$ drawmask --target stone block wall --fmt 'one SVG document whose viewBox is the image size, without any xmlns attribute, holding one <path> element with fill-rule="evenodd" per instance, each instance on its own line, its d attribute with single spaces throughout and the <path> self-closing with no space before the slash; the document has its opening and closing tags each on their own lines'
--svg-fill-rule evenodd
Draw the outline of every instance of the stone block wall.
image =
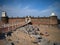
<svg viewBox="0 0 60 45">
<path fill-rule="evenodd" d="M 32 18 L 31 19 L 32 24 L 37 25 L 57 25 L 58 24 L 57 17 L 55 16 L 53 17 L 44 17 L 36 18 L 38 17 Z M 17 22 L 15 23 L 20 22 L 25 22 L 25 17 L 23 18 L 9 18 L 9 23 L 14 23 Z"/>
</svg>

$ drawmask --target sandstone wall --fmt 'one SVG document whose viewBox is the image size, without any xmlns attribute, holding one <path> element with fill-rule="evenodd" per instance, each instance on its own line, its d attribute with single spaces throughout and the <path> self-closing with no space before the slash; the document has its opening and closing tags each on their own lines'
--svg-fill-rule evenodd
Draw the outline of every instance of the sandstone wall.
<svg viewBox="0 0 60 45">
<path fill-rule="evenodd" d="M 57 17 L 43 17 L 39 18 L 31 18 L 31 21 L 33 25 L 37 25 L 35 24 L 40 25 L 57 25 L 58 24 Z M 25 18 L 9 18 L 9 23 L 13 23 L 20 22 L 25 22 Z"/>
<path fill-rule="evenodd" d="M 23 18 L 9 18 L 9 23 L 13 23 L 24 22 L 26 20 Z"/>
</svg>

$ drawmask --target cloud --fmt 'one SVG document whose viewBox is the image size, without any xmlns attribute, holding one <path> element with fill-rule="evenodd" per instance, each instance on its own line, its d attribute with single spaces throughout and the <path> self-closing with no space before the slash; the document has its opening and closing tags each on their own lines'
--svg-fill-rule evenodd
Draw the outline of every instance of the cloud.
<svg viewBox="0 0 60 45">
<path fill-rule="evenodd" d="M 0 16 L 1 18 L 2 7 L 1 5 L 0 8 Z"/>
<path fill-rule="evenodd" d="M 25 7 L 20 10 L 20 14 L 24 15 L 27 16 L 25 15 L 36 16 L 49 16 L 51 12 L 51 9 L 49 8 L 42 10 L 41 11 L 36 9 L 32 9 L 28 6 Z"/>
<path fill-rule="evenodd" d="M 20 8 L 20 5 L 16 7 L 5 6 L 4 5 L 3 10 L 5 10 L 9 16 L 28 16 L 26 15 L 35 16 L 43 16 L 47 15 L 48 17 L 48 15 L 51 11 L 52 10 L 48 8 L 48 9 L 41 10 L 41 11 L 36 9 L 32 9 L 28 6 L 23 7 L 25 8 Z"/>
<path fill-rule="evenodd" d="M 54 3 L 48 7 L 51 8 L 54 13 L 55 11 L 55 13 L 58 17 L 59 19 L 60 17 L 60 2 L 56 2 Z"/>
<path fill-rule="evenodd" d="M 35 16 L 50 16 L 51 13 L 56 11 L 58 9 L 59 9 L 60 6 L 58 4 L 60 3 L 56 2 L 50 5 L 46 8 L 42 10 L 34 9 L 30 8 L 30 5 L 25 5 L 27 6 L 22 7 L 22 5 L 18 4 L 20 5 L 14 6 L 4 5 L 3 7 L 3 11 L 4 9 L 6 11 L 8 16 L 28 16 L 26 15 Z M 59 14 L 60 13 L 58 13 L 58 14 Z M 57 13 L 57 12 L 56 12 L 56 13 Z"/>
</svg>

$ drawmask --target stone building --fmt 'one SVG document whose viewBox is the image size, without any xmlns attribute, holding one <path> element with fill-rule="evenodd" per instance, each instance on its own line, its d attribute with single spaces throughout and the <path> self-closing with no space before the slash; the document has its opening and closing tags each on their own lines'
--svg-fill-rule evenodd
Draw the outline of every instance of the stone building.
<svg viewBox="0 0 60 45">
<path fill-rule="evenodd" d="M 58 20 L 57 16 L 53 13 L 48 17 L 30 17 L 32 16 L 29 17 L 31 19 L 31 23 L 34 25 L 57 25 L 58 24 Z M 27 16 L 25 17 L 8 17 L 6 13 L 7 12 L 2 12 L 2 16 L 1 19 L 0 24 L 5 24 L 10 23 L 11 24 L 12 23 L 23 22 L 27 21 L 24 19 L 28 18 Z"/>
</svg>

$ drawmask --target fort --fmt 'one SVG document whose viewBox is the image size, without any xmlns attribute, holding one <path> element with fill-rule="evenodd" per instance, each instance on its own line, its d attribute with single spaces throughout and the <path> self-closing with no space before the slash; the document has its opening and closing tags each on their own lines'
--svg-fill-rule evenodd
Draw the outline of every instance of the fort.
<svg viewBox="0 0 60 45">
<path fill-rule="evenodd" d="M 36 24 L 39 25 L 58 25 L 58 20 L 57 16 L 53 13 L 48 17 L 33 17 L 29 16 L 31 18 L 31 22 L 34 26 Z M 8 17 L 6 13 L 7 12 L 2 12 L 2 16 L 1 19 L 0 24 L 5 24 L 10 23 L 8 24 L 12 23 L 21 22 L 19 23 L 24 22 L 25 22 L 25 19 L 29 17 L 27 16 L 25 17 Z"/>
<path fill-rule="evenodd" d="M 48 17 L 33 17 L 29 16 L 23 17 L 8 17 L 6 12 L 2 12 L 1 21 L 0 21 L 0 45 L 46 45 L 44 44 L 48 45 L 60 45 L 60 28 L 58 28 L 59 23 L 60 25 L 60 20 L 58 20 L 58 17 L 53 13 Z M 1 40 L 1 39 L 3 39 L 5 40 Z M 2 44 L 2 42 L 3 42 L 3 43 Z M 57 44 L 55 44 L 55 43 L 56 43 Z"/>
<path fill-rule="evenodd" d="M 39 26 L 40 27 L 44 26 L 45 27 L 49 27 L 53 26 L 54 27 L 58 27 L 59 23 L 60 25 L 60 20 L 58 20 L 58 17 L 54 14 L 56 13 L 52 13 L 49 17 L 38 17 L 40 16 L 36 17 L 29 16 L 23 17 L 8 17 L 6 12 L 4 11 L 3 10 L 0 22 L 0 30 L 6 31 L 4 30 L 8 31 L 7 30 L 12 30 L 17 28 L 18 27 L 26 25 L 26 23 L 30 23 L 29 22 L 33 25 Z M 6 28 L 7 28 L 8 29 L 6 29 Z"/>
</svg>

